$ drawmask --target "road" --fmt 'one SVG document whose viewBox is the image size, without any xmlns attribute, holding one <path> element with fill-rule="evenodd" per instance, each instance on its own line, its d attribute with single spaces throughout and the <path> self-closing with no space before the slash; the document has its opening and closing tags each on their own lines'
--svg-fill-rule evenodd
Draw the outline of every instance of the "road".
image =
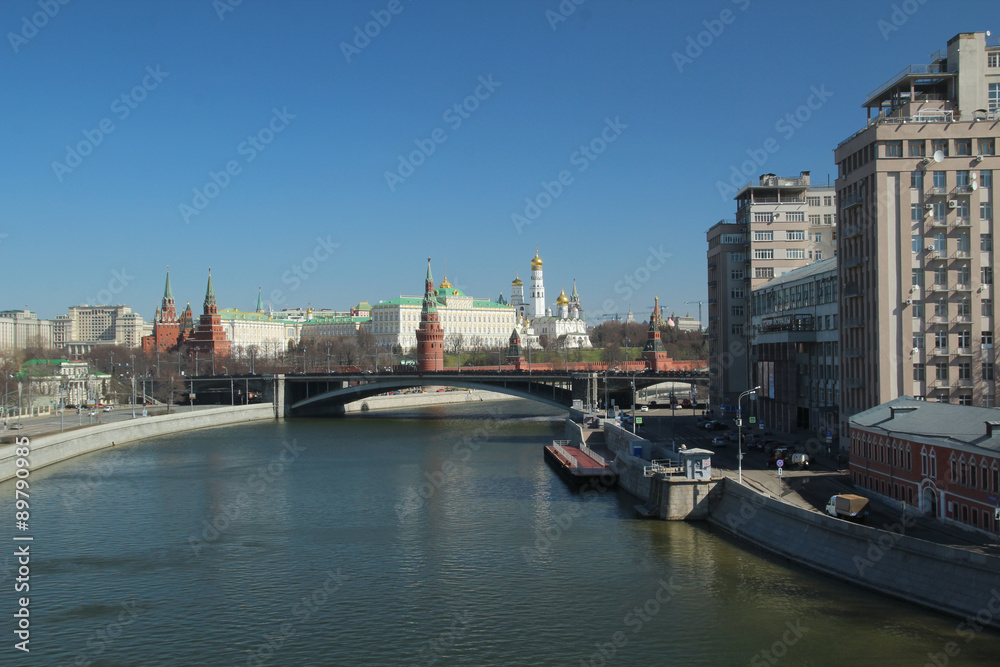
<svg viewBox="0 0 1000 667">
<path fill-rule="evenodd" d="M 118 406 L 110 413 L 98 408 L 92 418 L 86 408 L 78 414 L 76 409 L 66 410 L 61 419 L 57 412 L 50 416 L 23 418 L 20 431 L 17 428 L 17 417 L 9 418 L 6 431 L 0 427 L 0 436 L 5 437 L 21 435 L 33 437 L 52 432 L 67 431 L 103 423 L 109 423 L 132 419 L 132 406 Z M 166 414 L 166 406 L 154 406 L 146 408 L 150 416 Z M 175 406 L 170 407 L 171 413 L 191 410 L 190 406 Z M 142 406 L 137 405 L 135 409 L 136 419 L 142 419 Z M 199 410 L 220 407 L 216 405 L 206 405 L 202 406 L 194 406 L 194 410 Z"/>
<path fill-rule="evenodd" d="M 869 495 L 853 486 L 847 468 L 839 468 L 831 460 L 822 458 L 808 470 L 784 470 L 779 480 L 776 468 L 767 468 L 767 458 L 763 452 L 749 451 L 744 454 L 742 475 L 744 484 L 763 494 L 812 511 L 823 513 L 830 496 L 840 493 L 857 493 Z M 713 447 L 712 438 L 728 431 L 707 431 L 698 427 L 696 415 L 702 414 L 700 410 L 675 410 L 657 409 L 635 414 L 644 418 L 639 433 L 645 438 L 670 446 L 673 440 L 677 446 L 702 447 L 713 451 L 712 466 L 735 480 L 738 475 L 737 448 L 734 442 L 722 447 Z M 904 514 L 904 506 L 873 500 L 866 526 L 903 531 L 905 535 L 941 544 L 965 548 L 1000 556 L 997 537 L 910 513 Z M 791 439 L 771 435 L 778 441 L 793 443 Z"/>
</svg>

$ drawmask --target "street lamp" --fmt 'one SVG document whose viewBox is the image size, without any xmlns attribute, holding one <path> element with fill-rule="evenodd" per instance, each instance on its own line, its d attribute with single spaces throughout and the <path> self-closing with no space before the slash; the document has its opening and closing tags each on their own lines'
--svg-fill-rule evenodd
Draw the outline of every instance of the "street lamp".
<svg viewBox="0 0 1000 667">
<path fill-rule="evenodd" d="M 761 386 L 757 386 L 740 394 L 738 398 L 738 415 L 737 419 L 738 433 L 738 476 L 739 484 L 742 485 L 742 460 L 743 456 L 742 437 L 742 417 L 741 402 L 744 396 L 751 396 L 755 397 Z"/>
</svg>

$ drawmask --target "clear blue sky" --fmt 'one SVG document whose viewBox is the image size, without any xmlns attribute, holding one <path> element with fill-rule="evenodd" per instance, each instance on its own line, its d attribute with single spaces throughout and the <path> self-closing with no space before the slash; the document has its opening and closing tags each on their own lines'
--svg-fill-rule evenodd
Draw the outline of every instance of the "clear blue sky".
<svg viewBox="0 0 1000 667">
<path fill-rule="evenodd" d="M 812 172 L 815 181 L 834 174 L 833 147 L 864 124 L 864 95 L 907 65 L 924 62 L 959 31 L 1000 30 L 996 2 L 813 2 L 585 0 L 563 21 L 558 0 L 472 2 L 420 0 L 318 1 L 211 0 L 107 1 L 6 0 L 0 4 L 0 75 L 6 95 L 0 114 L 0 309 L 27 307 L 51 318 L 72 305 L 108 301 L 130 305 L 149 320 L 162 294 L 165 269 L 170 264 L 175 297 L 200 309 L 210 266 L 221 307 L 254 308 L 258 284 L 275 306 L 346 307 L 420 292 L 428 255 L 435 273 L 475 296 L 508 296 L 516 268 L 527 279 L 536 243 L 544 261 L 548 302 L 575 279 L 589 318 L 632 309 L 643 320 L 657 294 L 669 310 L 698 316 L 694 301 L 706 299 L 705 231 L 715 220 L 734 217 L 734 201 L 721 197 L 717 185 L 771 137 L 781 146 L 754 174 Z M 798 129 L 776 124 L 806 102 L 813 88 L 833 93 Z M 419 147 L 434 151 L 410 172 L 398 162 Z M 526 216 L 526 197 L 548 206 L 518 228 L 511 215 Z M 390 18 L 366 44 L 355 32 Z M 593 141 L 600 154 L 578 152 Z"/>
</svg>

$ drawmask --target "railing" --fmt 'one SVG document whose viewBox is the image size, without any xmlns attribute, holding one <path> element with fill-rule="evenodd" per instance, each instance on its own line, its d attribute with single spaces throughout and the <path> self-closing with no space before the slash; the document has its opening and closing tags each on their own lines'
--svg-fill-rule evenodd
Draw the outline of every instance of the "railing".
<svg viewBox="0 0 1000 667">
<path fill-rule="evenodd" d="M 970 194 L 975 191 L 971 184 L 962 184 L 960 185 L 956 185 L 955 192 L 961 194 Z M 970 156 L 964 156 L 967 157 L 972 157 Z"/>
<path fill-rule="evenodd" d="M 575 469 L 579 469 L 581 467 L 576 458 L 564 449 L 563 445 L 568 445 L 570 444 L 568 440 L 561 440 L 557 441 L 553 441 L 553 447 L 567 462 L 572 464 Z"/>
<path fill-rule="evenodd" d="M 963 356 L 970 356 L 974 353 L 971 347 L 958 347 L 957 350 L 957 354 Z"/>
<path fill-rule="evenodd" d="M 862 204 L 864 199 L 863 196 L 856 194 L 853 194 L 842 197 L 841 202 L 841 206 L 845 209 L 855 205 L 859 205 Z"/>
<path fill-rule="evenodd" d="M 972 323 L 972 316 L 968 314 L 961 314 L 956 316 L 955 321 L 957 323 Z"/>
<path fill-rule="evenodd" d="M 887 80 L 881 85 L 868 94 L 869 99 L 883 92 L 901 79 L 909 75 L 916 74 L 932 74 L 945 72 L 944 66 L 939 64 L 914 64 L 905 68 L 892 77 Z"/>
<path fill-rule="evenodd" d="M 971 284 L 960 283 L 955 285 L 955 291 L 962 291 L 971 292 L 972 288 Z"/>
<path fill-rule="evenodd" d="M 967 250 L 955 250 L 952 254 L 952 258 L 957 259 L 971 259 L 971 251 Z"/>
<path fill-rule="evenodd" d="M 971 227 L 971 223 L 969 218 L 965 217 L 959 217 L 954 220 L 954 227 Z"/>
<path fill-rule="evenodd" d="M 600 465 L 605 467 L 607 464 L 606 460 L 600 455 L 593 451 L 585 442 L 580 445 L 580 450 Z"/>
<path fill-rule="evenodd" d="M 666 477 L 683 474 L 683 468 L 671 460 L 653 460 L 649 466 L 644 466 L 644 477 L 651 477 L 660 474 Z"/>
</svg>

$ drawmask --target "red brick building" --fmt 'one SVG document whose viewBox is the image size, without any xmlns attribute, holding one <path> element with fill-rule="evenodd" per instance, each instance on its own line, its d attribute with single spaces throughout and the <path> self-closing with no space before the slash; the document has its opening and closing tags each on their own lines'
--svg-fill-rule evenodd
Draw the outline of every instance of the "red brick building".
<svg viewBox="0 0 1000 667">
<path fill-rule="evenodd" d="M 910 397 L 901 397 L 854 415 L 850 419 L 850 469 L 853 482 L 860 488 L 907 505 L 930 516 L 994 533 L 1000 530 L 995 514 L 1000 506 L 1000 410 L 917 400 Z"/>
<path fill-rule="evenodd" d="M 225 332 L 222 326 L 215 295 L 211 272 L 209 269 L 209 273 L 205 300 L 203 306 L 203 312 L 194 331 L 185 342 L 189 355 L 193 356 L 197 352 L 204 358 L 212 357 L 221 358 L 230 356 L 231 350 L 231 342 L 226 337 Z"/>
<path fill-rule="evenodd" d="M 425 293 L 422 304 L 420 323 L 416 331 L 417 349 L 417 368 L 419 372 L 430 371 L 439 371 L 443 369 L 444 355 L 443 345 L 444 333 L 439 320 L 437 306 L 437 297 L 434 286 L 431 269 L 431 261 L 429 257 L 425 282 Z"/>
<path fill-rule="evenodd" d="M 168 266 L 164 294 L 160 306 L 157 310 L 153 322 L 153 335 L 142 337 L 142 350 L 147 353 L 160 352 L 171 352 L 176 350 L 181 341 L 180 330 L 180 323 L 177 316 L 174 298 L 172 292 L 169 270 Z"/>
<path fill-rule="evenodd" d="M 654 371 L 668 370 L 670 359 L 663 345 L 660 329 L 663 325 L 662 315 L 658 303 L 658 297 L 655 297 L 654 308 L 650 317 L 646 343 L 641 356 L 646 362 L 648 368 Z"/>
</svg>

